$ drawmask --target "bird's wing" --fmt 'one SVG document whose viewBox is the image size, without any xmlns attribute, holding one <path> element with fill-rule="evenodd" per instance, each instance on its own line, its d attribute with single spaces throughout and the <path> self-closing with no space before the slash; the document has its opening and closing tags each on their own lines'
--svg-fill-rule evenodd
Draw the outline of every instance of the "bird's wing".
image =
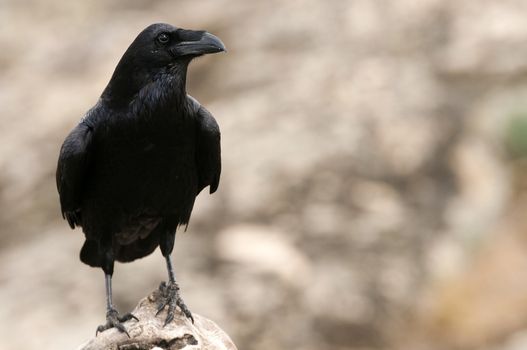
<svg viewBox="0 0 527 350">
<path fill-rule="evenodd" d="M 72 229 L 76 226 L 80 226 L 80 209 L 82 198 L 82 192 L 90 157 L 90 151 L 92 147 L 93 131 L 92 127 L 84 122 L 80 122 L 70 133 L 65 140 L 61 148 L 58 163 L 56 175 L 56 181 L 60 199 L 62 215 L 68 222 Z"/>
<path fill-rule="evenodd" d="M 201 105 L 197 113 L 197 125 L 196 123 L 197 145 L 196 158 L 199 181 L 198 193 L 206 187 L 210 185 L 210 194 L 214 193 L 218 188 L 221 170 L 221 161 L 220 132 L 219 127 L 213 116 Z"/>
</svg>

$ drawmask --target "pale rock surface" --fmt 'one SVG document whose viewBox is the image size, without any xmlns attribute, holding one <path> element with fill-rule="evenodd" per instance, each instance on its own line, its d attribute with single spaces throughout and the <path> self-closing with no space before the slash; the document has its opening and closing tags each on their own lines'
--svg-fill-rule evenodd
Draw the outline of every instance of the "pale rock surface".
<svg viewBox="0 0 527 350">
<path fill-rule="evenodd" d="M 229 336 L 212 321 L 193 313 L 194 324 L 181 313 L 176 312 L 173 322 L 163 327 L 166 314 L 165 310 L 156 317 L 158 291 L 154 291 L 151 295 L 141 300 L 132 312 L 140 321 L 130 320 L 124 324 L 131 337 L 129 338 L 114 328 L 103 332 L 79 347 L 78 350 L 143 350 L 158 349 L 173 350 L 177 349 L 210 350 L 238 350 Z"/>
</svg>

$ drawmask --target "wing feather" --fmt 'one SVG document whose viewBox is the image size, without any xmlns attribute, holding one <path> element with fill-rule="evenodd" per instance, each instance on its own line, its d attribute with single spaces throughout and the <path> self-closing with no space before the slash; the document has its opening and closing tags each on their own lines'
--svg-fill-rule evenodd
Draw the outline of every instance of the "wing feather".
<svg viewBox="0 0 527 350">
<path fill-rule="evenodd" d="M 201 106 L 198 111 L 197 116 L 197 147 L 196 158 L 199 180 L 198 193 L 206 187 L 210 185 L 210 194 L 214 193 L 217 189 L 219 184 L 221 169 L 220 129 L 215 119 L 205 108 Z"/>
<path fill-rule="evenodd" d="M 81 121 L 71 132 L 65 140 L 61 148 L 57 168 L 56 176 L 57 188 L 59 193 L 62 215 L 65 218 L 72 229 L 81 225 L 81 207 L 83 191 L 88 167 L 93 136 L 92 128 Z"/>
</svg>

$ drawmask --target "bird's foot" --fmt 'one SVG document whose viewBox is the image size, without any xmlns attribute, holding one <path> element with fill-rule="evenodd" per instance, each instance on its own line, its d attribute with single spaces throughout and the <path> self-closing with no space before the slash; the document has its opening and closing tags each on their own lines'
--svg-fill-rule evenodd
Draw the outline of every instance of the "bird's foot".
<svg viewBox="0 0 527 350">
<path fill-rule="evenodd" d="M 174 313 L 176 309 L 176 306 L 178 306 L 185 316 L 191 320 L 194 324 L 194 320 L 192 315 L 179 294 L 179 287 L 176 282 L 170 282 L 167 284 L 166 282 L 162 282 L 159 287 L 160 293 L 160 301 L 158 305 L 158 310 L 156 316 L 168 305 L 167 316 L 164 325 L 165 326 L 171 322 L 174 318 Z"/>
<path fill-rule="evenodd" d="M 96 332 L 96 337 L 100 331 L 101 332 L 111 328 L 115 328 L 124 333 L 130 338 L 130 336 L 123 324 L 125 322 L 131 319 L 136 319 L 134 320 L 139 321 L 137 317 L 130 313 L 120 316 L 116 310 L 112 308 L 107 312 L 106 317 L 106 324 L 98 326 Z"/>
</svg>

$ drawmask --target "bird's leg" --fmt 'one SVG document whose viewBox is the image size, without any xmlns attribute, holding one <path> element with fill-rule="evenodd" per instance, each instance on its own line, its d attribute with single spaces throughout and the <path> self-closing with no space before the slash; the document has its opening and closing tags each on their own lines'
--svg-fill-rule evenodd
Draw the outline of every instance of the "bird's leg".
<svg viewBox="0 0 527 350">
<path fill-rule="evenodd" d="M 161 294 L 160 302 L 158 307 L 157 316 L 168 304 L 167 316 L 164 324 L 165 326 L 173 320 L 176 307 L 177 305 L 185 316 L 191 320 L 193 324 L 194 322 L 193 316 L 183 301 L 179 293 L 179 287 L 176 281 L 175 273 L 173 267 L 170 253 L 172 251 L 175 235 L 174 233 L 173 236 L 166 239 L 161 239 L 160 246 L 162 253 L 166 260 L 166 264 L 168 272 L 168 283 L 162 282 L 159 287 Z"/>
<path fill-rule="evenodd" d="M 112 299 L 112 279 L 114 260 L 113 262 L 113 256 L 110 255 L 111 261 L 103 264 L 103 269 L 105 273 L 106 301 L 106 324 L 97 326 L 96 335 L 99 333 L 111 328 L 117 328 L 121 332 L 125 333 L 129 338 L 130 336 L 126 329 L 122 323 L 123 323 L 131 319 L 138 321 L 137 317 L 130 313 L 120 316 L 117 311 L 113 306 Z"/>
</svg>

